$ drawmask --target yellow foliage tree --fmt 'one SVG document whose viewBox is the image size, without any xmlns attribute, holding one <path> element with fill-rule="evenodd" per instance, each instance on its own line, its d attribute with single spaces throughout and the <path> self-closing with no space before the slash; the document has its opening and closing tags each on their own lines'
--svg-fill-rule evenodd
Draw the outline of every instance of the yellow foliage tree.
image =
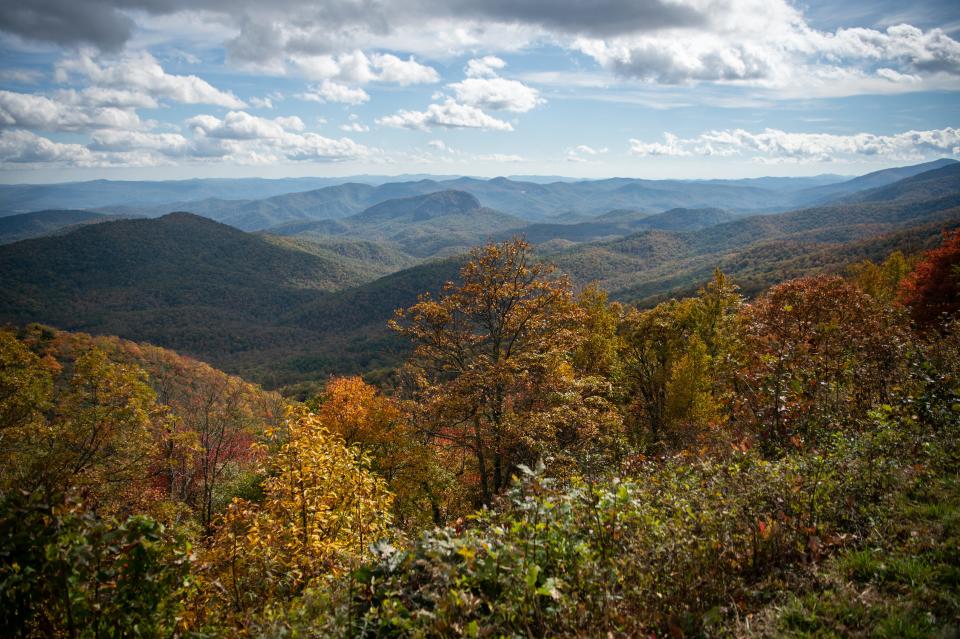
<svg viewBox="0 0 960 639">
<path fill-rule="evenodd" d="M 326 575 L 336 575 L 354 566 L 372 544 L 387 537 L 390 531 L 392 498 L 383 479 L 371 471 L 369 457 L 354 448 L 349 447 L 314 414 L 299 410 L 292 412 L 283 433 L 276 433 L 278 447 L 265 460 L 262 471 L 267 477 L 263 483 L 264 497 L 261 505 L 237 498 L 228 509 L 201 560 L 208 587 L 203 589 L 209 599 L 212 593 L 219 593 L 218 601 L 201 600 L 199 609 L 213 608 L 225 616 L 241 623 L 246 614 L 270 601 L 286 599 L 299 593 L 313 581 Z"/>
<path fill-rule="evenodd" d="M 151 479 L 144 469 L 153 451 L 152 420 L 161 418 L 162 413 L 140 367 L 112 362 L 102 350 L 93 348 L 78 354 L 67 368 L 50 359 L 35 355 L 9 331 L 0 331 L 0 394 L 0 413 L 4 421 L 0 443 L 0 488 L 43 489 L 49 494 L 73 492 L 105 511 L 120 514 L 128 513 Z"/>
</svg>

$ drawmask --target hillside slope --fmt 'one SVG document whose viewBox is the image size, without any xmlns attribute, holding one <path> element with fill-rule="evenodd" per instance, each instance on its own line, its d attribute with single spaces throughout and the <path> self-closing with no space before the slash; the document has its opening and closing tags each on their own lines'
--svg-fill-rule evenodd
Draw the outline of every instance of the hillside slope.
<svg viewBox="0 0 960 639">
<path fill-rule="evenodd" d="M 704 282 L 714 267 L 722 266 L 734 274 L 750 272 L 755 281 L 754 289 L 782 279 L 783 264 L 803 254 L 830 252 L 831 248 L 912 229 L 926 229 L 926 237 L 936 237 L 939 228 L 952 228 L 960 218 L 960 172 L 958 163 L 897 182 L 865 201 L 810 208 L 773 215 L 751 216 L 692 232 L 643 231 L 617 240 L 584 244 L 546 254 L 577 282 L 597 281 L 620 299 L 647 302 L 689 287 L 691 281 Z M 840 254 L 829 260 L 834 263 L 842 262 L 842 249 Z"/>
<path fill-rule="evenodd" d="M 8 216 L 0 218 L 0 244 L 6 244 L 25 239 L 40 237 L 65 229 L 80 225 L 97 223 L 112 220 L 116 218 L 98 213 L 80 210 L 46 210 Z"/>
</svg>

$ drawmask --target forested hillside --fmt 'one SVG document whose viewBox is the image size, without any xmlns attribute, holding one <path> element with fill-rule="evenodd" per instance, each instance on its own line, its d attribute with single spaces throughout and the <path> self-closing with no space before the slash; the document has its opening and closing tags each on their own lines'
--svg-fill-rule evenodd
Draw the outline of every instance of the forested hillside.
<svg viewBox="0 0 960 639">
<path fill-rule="evenodd" d="M 0 217 L 0 244 L 7 244 L 21 240 L 39 237 L 59 232 L 68 232 L 81 225 L 97 223 L 117 219 L 116 217 L 82 210 L 47 210 L 23 214 Z"/>
<path fill-rule="evenodd" d="M 951 636 L 960 626 L 958 595 L 960 380 L 960 231 L 924 253 L 860 262 L 841 275 L 803 277 L 780 283 L 748 301 L 719 269 L 694 295 L 645 309 L 613 303 L 596 287 L 578 292 L 519 240 L 475 248 L 450 283 L 405 305 L 389 324 L 408 354 L 389 395 L 356 377 L 333 379 L 295 403 L 166 350 L 113 338 L 66 333 L 35 325 L 0 331 L 0 558 L 0 635 L 20 637 L 75 636 L 445 637 L 453 636 Z M 344 292 L 342 310 L 359 307 L 358 289 L 383 306 L 387 292 L 415 284 L 395 274 L 389 282 Z"/>
<path fill-rule="evenodd" d="M 722 264 L 734 275 L 745 275 L 752 281 L 748 290 L 752 293 L 800 272 L 795 268 L 790 272 L 788 263 L 800 264 L 809 255 L 834 253 L 842 263 L 847 244 L 857 244 L 877 237 L 899 238 L 905 242 L 899 249 L 913 251 L 928 245 L 942 228 L 955 228 L 960 222 L 960 164 L 953 163 L 863 195 L 862 201 L 792 211 L 780 214 L 750 216 L 687 233 L 667 233 L 660 231 L 645 231 L 607 242 L 589 243 L 547 253 L 549 258 L 577 281 L 595 280 L 619 299 L 649 303 L 691 288 L 693 284 L 704 281 L 712 269 Z M 842 264 L 829 260 L 817 267 L 835 268 Z"/>
<path fill-rule="evenodd" d="M 19 242 L 0 248 L 5 284 L 0 293 L 0 321 L 22 323 L 36 321 L 67 329 L 114 335 L 172 348 L 274 388 L 306 382 L 316 385 L 329 375 L 363 373 L 379 380 L 399 363 L 407 349 L 384 328 L 396 308 L 411 305 L 421 291 L 437 292 L 444 282 L 457 278 L 458 254 L 488 238 L 504 240 L 516 234 L 538 243 L 534 253 L 558 266 L 578 288 L 597 281 L 615 299 L 649 306 L 676 295 L 690 295 L 706 282 L 718 266 L 741 282 L 743 292 L 752 296 L 777 283 L 806 274 L 843 273 L 849 264 L 862 259 L 881 259 L 894 249 L 913 254 L 937 243 L 941 230 L 960 226 L 960 171 L 955 164 L 890 185 L 887 199 L 866 191 L 866 200 L 762 216 L 736 217 L 718 209 L 675 209 L 659 214 L 620 210 L 603 215 L 596 222 L 520 227 L 517 219 L 485 209 L 474 196 L 458 190 L 391 199 L 344 219 L 286 227 L 292 235 L 249 234 L 195 215 L 176 214 L 157 219 L 112 222 L 79 229 L 64 236 Z M 607 231 L 628 236 L 606 241 L 581 241 Z M 328 225 L 326 234 L 313 235 L 308 229 Z M 564 237 L 582 240 L 574 245 L 561 243 Z M 450 261 L 430 259 L 450 255 Z"/>
</svg>

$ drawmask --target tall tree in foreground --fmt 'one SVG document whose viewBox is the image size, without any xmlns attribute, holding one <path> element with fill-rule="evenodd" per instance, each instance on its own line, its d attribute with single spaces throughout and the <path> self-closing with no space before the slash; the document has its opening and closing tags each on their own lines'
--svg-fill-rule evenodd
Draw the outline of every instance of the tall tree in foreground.
<svg viewBox="0 0 960 639">
<path fill-rule="evenodd" d="M 481 503 L 486 504 L 506 486 L 515 467 L 555 455 L 563 458 L 561 464 L 584 449 L 609 415 L 601 402 L 593 408 L 578 391 L 578 377 L 568 358 L 583 340 L 583 309 L 576 304 L 568 281 L 552 277 L 553 268 L 533 260 L 527 242 L 516 239 L 472 250 L 469 262 L 460 271 L 461 284 L 447 283 L 438 299 L 423 294 L 416 305 L 399 312 L 390 326 L 415 342 L 414 356 L 407 366 L 416 389 L 424 431 L 444 448 L 466 478 L 473 478 Z"/>
<path fill-rule="evenodd" d="M 316 402 L 315 415 L 334 434 L 343 438 L 346 444 L 356 448 L 370 459 L 371 469 L 385 480 L 394 498 L 394 524 L 408 532 L 433 525 L 442 525 L 446 518 L 448 488 L 452 483 L 438 464 L 428 442 L 415 430 L 401 401 L 384 395 L 358 377 L 331 379 Z"/>
</svg>

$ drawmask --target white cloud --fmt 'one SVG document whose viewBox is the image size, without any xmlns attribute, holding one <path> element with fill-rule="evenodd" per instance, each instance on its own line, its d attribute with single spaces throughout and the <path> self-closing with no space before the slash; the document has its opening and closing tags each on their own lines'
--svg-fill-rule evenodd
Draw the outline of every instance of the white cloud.
<svg viewBox="0 0 960 639">
<path fill-rule="evenodd" d="M 384 126 L 424 130 L 428 130 L 432 127 L 453 128 L 472 128 L 505 131 L 513 131 L 511 124 L 488 115 L 475 106 L 459 104 L 454 99 L 447 99 L 443 104 L 430 104 L 425 112 L 401 110 L 396 114 L 378 119 L 376 123 Z"/>
<path fill-rule="evenodd" d="M 273 109 L 274 107 L 273 102 L 270 97 L 252 97 L 247 100 L 253 108 L 264 109 Z"/>
<path fill-rule="evenodd" d="M 60 83 L 67 82 L 73 75 L 79 75 L 98 87 L 143 92 L 156 99 L 166 99 L 185 104 L 206 104 L 234 108 L 244 107 L 245 103 L 232 93 L 219 90 L 195 75 L 176 75 L 166 73 L 160 64 L 148 53 L 144 51 L 101 63 L 93 59 L 89 52 L 80 52 L 75 57 L 63 59 L 56 64 L 55 77 Z"/>
<path fill-rule="evenodd" d="M 454 92 L 458 101 L 475 107 L 516 112 L 527 112 L 546 101 L 539 96 L 538 91 L 515 80 L 510 80 L 498 78 L 468 78 L 462 81 L 448 85 Z"/>
<path fill-rule="evenodd" d="M 506 66 L 506 62 L 498 57 L 490 55 L 480 58 L 476 58 L 469 60 L 464 70 L 465 75 L 469 78 L 473 78 L 496 77 L 498 71 Z"/>
<path fill-rule="evenodd" d="M 418 84 L 433 83 L 439 81 L 439 75 L 434 68 L 418 63 L 412 56 L 405 60 L 391 54 L 376 53 L 369 56 L 360 49 L 335 55 L 331 54 L 293 54 L 289 59 L 303 75 L 312 80 L 337 81 L 344 83 L 364 85 L 373 82 L 397 84 L 404 86 Z"/>
<path fill-rule="evenodd" d="M 287 135 L 287 130 L 300 131 L 305 128 L 303 122 L 297 117 L 269 119 L 251 115 L 241 111 L 230 111 L 222 119 L 209 115 L 196 116 L 187 120 L 185 124 L 206 137 L 235 140 L 270 139 L 280 139 Z"/>
<path fill-rule="evenodd" d="M 340 129 L 346 132 L 357 132 L 355 133 L 367 132 L 369 131 L 369 127 L 358 122 L 353 122 L 349 123 L 340 125 Z"/>
<path fill-rule="evenodd" d="M 88 146 L 89 150 L 105 152 L 156 151 L 164 155 L 175 157 L 185 157 L 191 153 L 192 145 L 189 139 L 178 133 L 151 133 L 135 131 L 125 131 L 107 130 L 93 133 L 91 137 L 93 142 Z"/>
<path fill-rule="evenodd" d="M 240 164 L 271 164 L 285 160 L 296 161 L 319 161 L 326 162 L 350 160 L 373 156 L 374 151 L 347 138 L 333 139 L 310 132 L 302 132 L 305 124 L 297 117 L 284 117 L 271 120 L 250 115 L 244 112 L 230 112 L 222 119 L 207 114 L 190 118 L 186 123 L 194 131 L 193 152 L 197 156 L 220 157 Z"/>
<path fill-rule="evenodd" d="M 82 145 L 58 143 L 24 130 L 5 130 L 0 133 L 0 163 L 29 164 L 45 164 L 50 163 L 76 165 L 90 165 L 95 161 L 92 153 Z"/>
<path fill-rule="evenodd" d="M 142 123 L 133 109 L 110 106 L 94 106 L 83 104 L 83 99 L 76 94 L 69 94 L 59 101 L 40 95 L 0 91 L 0 127 L 17 127 L 48 131 L 82 131 L 105 128 L 126 129 L 139 128 Z"/>
<path fill-rule="evenodd" d="M 298 94 L 298 97 L 304 100 L 318 102 L 334 102 L 354 105 L 367 102 L 370 98 L 367 92 L 360 88 L 352 88 L 346 85 L 330 80 L 324 80 L 320 85 L 311 87 L 308 91 Z"/>
<path fill-rule="evenodd" d="M 566 155 L 566 160 L 569 162 L 575 162 L 579 163 L 588 162 L 589 160 L 582 156 L 588 156 L 593 157 L 608 153 L 608 148 L 605 147 L 601 148 L 592 147 L 588 145 L 581 144 L 567 150 Z"/>
<path fill-rule="evenodd" d="M 608 148 L 605 147 L 601 148 L 597 148 L 582 144 L 575 147 L 574 151 L 579 153 L 593 156 L 595 155 L 604 154 L 608 152 Z"/>
<path fill-rule="evenodd" d="M 700 82 L 744 84 L 774 90 L 785 90 L 788 97 L 830 96 L 917 90 L 921 88 L 956 87 L 956 79 L 960 74 L 960 43 L 939 29 L 923 30 L 903 23 L 885 29 L 853 28 L 822 31 L 810 26 L 801 12 L 785 0 L 717 0 L 703 25 L 641 33 L 628 33 L 607 37 L 580 37 L 572 40 L 572 46 L 597 61 L 603 68 L 619 76 L 659 84 L 686 84 Z"/>
<path fill-rule="evenodd" d="M 949 128 L 921 131 L 912 130 L 892 135 L 880 135 L 865 133 L 842 135 L 823 133 L 793 133 L 769 128 L 757 134 L 741 129 L 710 131 L 693 138 L 683 139 L 666 132 L 664 143 L 646 143 L 636 139 L 630 139 L 631 153 L 642 156 L 664 155 L 669 156 L 724 156 L 741 155 L 750 156 L 763 161 L 826 162 L 858 156 L 876 156 L 901 160 L 913 160 L 936 155 L 960 154 L 960 129 Z"/>
<path fill-rule="evenodd" d="M 389 54 L 377 54 L 372 57 L 372 64 L 377 70 L 375 77 L 376 81 L 380 82 L 397 84 L 404 86 L 415 84 L 435 83 L 439 81 L 439 74 L 431 67 L 420 64 L 411 57 L 405 60 Z"/>
<path fill-rule="evenodd" d="M 636 155 L 645 156 L 679 156 L 691 154 L 681 144 L 681 140 L 675 135 L 671 133 L 664 133 L 665 143 L 645 143 L 637 139 L 629 139 L 631 152 Z"/>
<path fill-rule="evenodd" d="M 473 156 L 474 160 L 485 162 L 510 163 L 523 162 L 525 161 L 522 156 L 514 154 L 482 154 Z"/>
</svg>

